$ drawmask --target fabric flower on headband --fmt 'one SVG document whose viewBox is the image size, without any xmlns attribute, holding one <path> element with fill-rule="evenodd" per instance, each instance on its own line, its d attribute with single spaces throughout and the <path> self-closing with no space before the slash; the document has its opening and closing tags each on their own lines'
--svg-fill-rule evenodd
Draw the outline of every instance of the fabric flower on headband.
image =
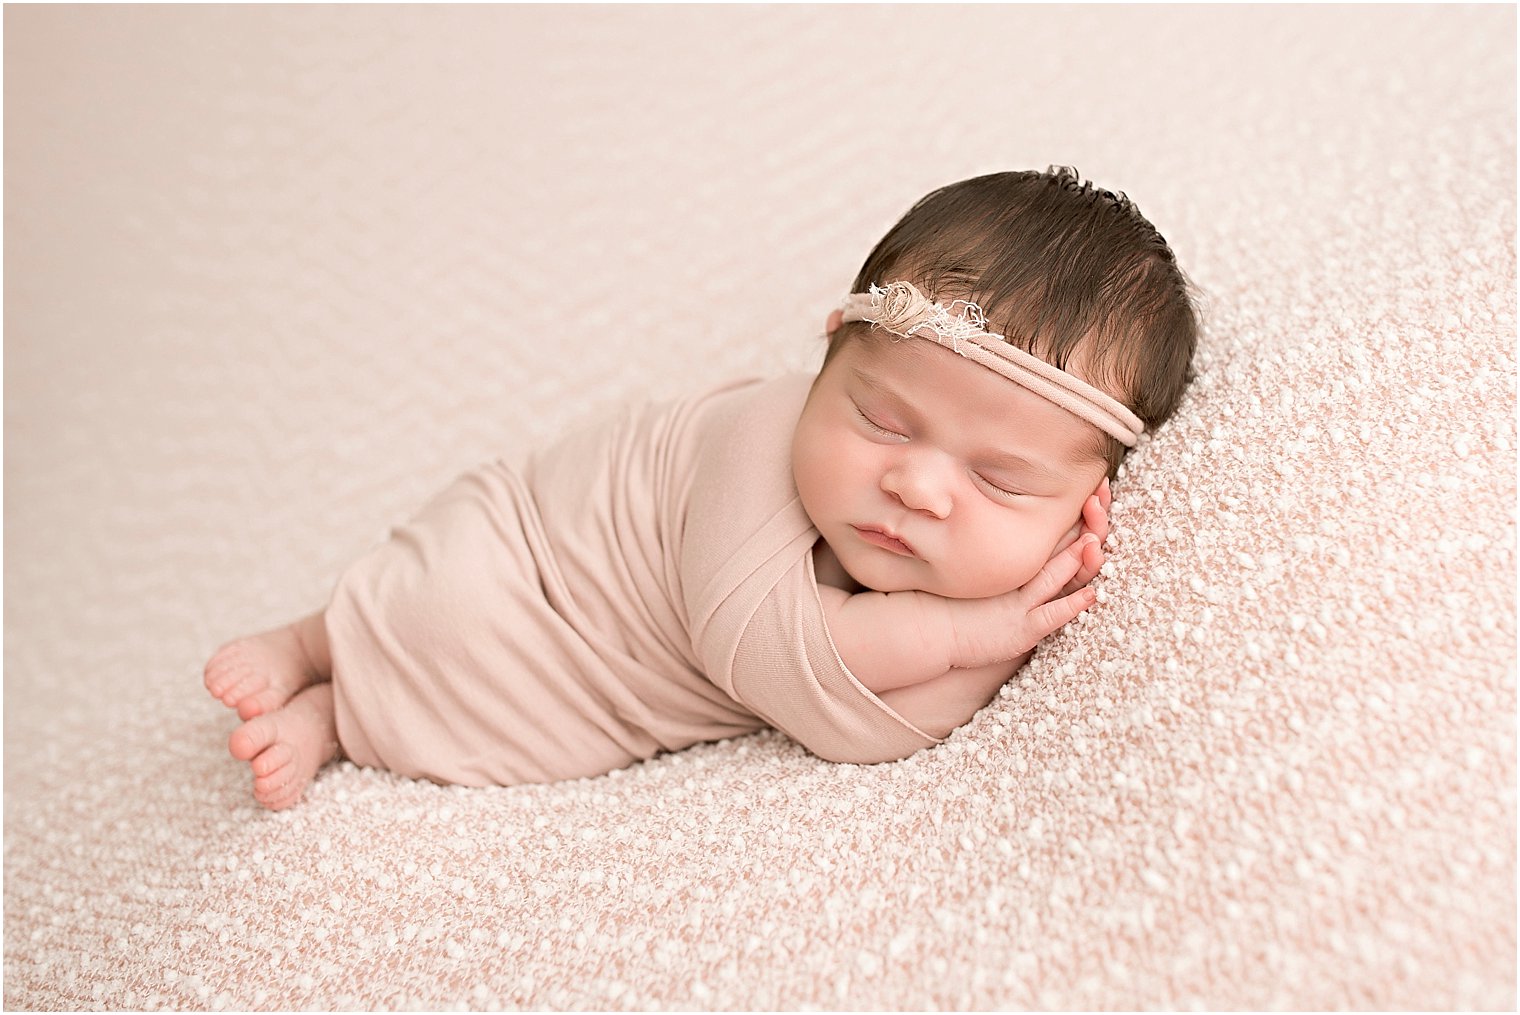
<svg viewBox="0 0 1520 1015">
<path fill-rule="evenodd" d="M 893 282 L 884 288 L 874 285 L 870 286 L 876 325 L 898 334 L 906 336 L 932 314 L 935 304 L 913 286 L 905 282 Z"/>
<path fill-rule="evenodd" d="M 910 283 L 898 281 L 883 287 L 872 284 L 869 290 L 871 306 L 867 320 L 885 330 L 904 337 L 911 337 L 926 329 L 934 331 L 938 338 L 949 340 L 952 347 L 958 351 L 960 342 L 975 336 L 985 336 L 1001 340 L 1003 336 L 986 333 L 986 316 L 976 303 L 959 299 L 946 306 L 933 301 Z"/>
</svg>

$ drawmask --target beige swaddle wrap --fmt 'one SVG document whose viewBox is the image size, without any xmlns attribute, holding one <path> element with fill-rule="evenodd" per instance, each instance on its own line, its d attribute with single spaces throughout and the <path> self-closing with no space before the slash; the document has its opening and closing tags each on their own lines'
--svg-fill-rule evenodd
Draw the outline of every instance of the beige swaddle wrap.
<svg viewBox="0 0 1520 1015">
<path fill-rule="evenodd" d="M 357 763 L 448 783 L 509 785 L 598 775 L 666 751 L 774 725 L 825 759 L 861 763 L 895 760 L 936 742 L 860 685 L 841 662 L 825 626 L 810 554 L 817 537 L 792 484 L 789 444 L 811 380 L 802 376 L 733 384 L 685 401 L 627 412 L 614 423 L 573 433 L 534 459 L 521 477 L 498 462 L 466 473 L 341 577 L 326 615 L 333 656 L 337 728 L 345 754 Z"/>
</svg>

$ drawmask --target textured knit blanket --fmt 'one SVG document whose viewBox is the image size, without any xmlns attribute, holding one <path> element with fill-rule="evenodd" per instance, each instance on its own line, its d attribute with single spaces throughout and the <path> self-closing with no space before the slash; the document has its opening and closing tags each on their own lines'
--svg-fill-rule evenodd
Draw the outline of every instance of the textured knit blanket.
<svg viewBox="0 0 1520 1015">
<path fill-rule="evenodd" d="M 9 1008 L 1514 1008 L 1515 1004 L 1515 15 L 1513 7 L 31 7 L 5 9 L 5 277 L 4 1004 Z M 886 765 L 835 764 L 768 730 L 665 754 L 602 778 L 505 788 L 445 787 L 343 762 L 322 772 L 299 807 L 266 813 L 225 743 L 237 720 L 201 689 L 201 666 L 221 642 L 316 609 L 351 562 L 476 462 L 525 456 L 577 423 L 636 399 L 670 399 L 732 378 L 817 369 L 823 324 L 874 242 L 924 192 L 975 174 L 1058 163 L 1131 194 L 1207 297 L 1197 379 L 1177 416 L 1134 450 L 1117 481 L 1101 602 L 1052 640 L 993 702 L 939 745 Z"/>
</svg>

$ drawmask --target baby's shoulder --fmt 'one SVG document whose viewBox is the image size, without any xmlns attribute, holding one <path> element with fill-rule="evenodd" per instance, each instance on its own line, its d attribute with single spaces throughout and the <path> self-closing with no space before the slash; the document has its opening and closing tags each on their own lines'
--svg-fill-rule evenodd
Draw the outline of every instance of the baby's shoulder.
<svg viewBox="0 0 1520 1015">
<path fill-rule="evenodd" d="M 788 374 L 767 379 L 752 378 L 733 382 L 711 392 L 712 399 L 708 419 L 713 430 L 750 443 L 764 441 L 768 436 L 782 438 L 788 445 L 811 387 L 812 376 L 804 374 Z"/>
<path fill-rule="evenodd" d="M 748 380 L 725 388 L 703 403 L 691 432 L 690 453 L 677 456 L 688 465 L 685 488 L 689 500 L 689 520 L 699 525 L 708 521 L 719 530 L 756 531 L 773 522 L 790 531 L 791 523 L 782 523 L 777 516 L 790 515 L 797 497 L 791 464 L 792 440 L 809 385 L 806 376 L 791 375 L 763 380 Z"/>
</svg>

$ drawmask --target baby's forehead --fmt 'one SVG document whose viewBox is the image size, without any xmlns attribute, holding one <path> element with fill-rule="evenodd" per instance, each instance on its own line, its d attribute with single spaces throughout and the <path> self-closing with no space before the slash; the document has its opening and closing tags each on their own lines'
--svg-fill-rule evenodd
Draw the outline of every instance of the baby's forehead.
<svg viewBox="0 0 1520 1015">
<path fill-rule="evenodd" d="M 1015 381 L 929 341 L 911 338 L 875 336 L 864 342 L 841 364 L 862 389 L 899 404 L 926 425 L 957 426 L 968 443 L 985 445 L 988 452 L 1001 452 L 1045 466 L 1049 472 L 1083 470 L 1103 457 L 1103 433 L 1089 423 Z"/>
</svg>

